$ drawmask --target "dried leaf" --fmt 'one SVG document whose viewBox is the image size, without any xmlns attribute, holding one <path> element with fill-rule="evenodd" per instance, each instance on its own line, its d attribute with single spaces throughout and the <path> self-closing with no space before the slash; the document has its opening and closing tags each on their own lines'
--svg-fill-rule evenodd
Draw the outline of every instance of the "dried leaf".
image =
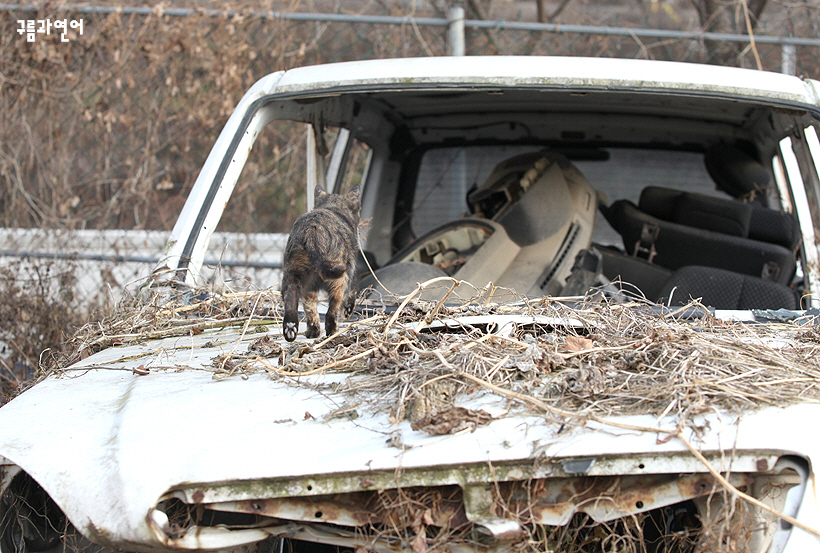
<svg viewBox="0 0 820 553">
<path fill-rule="evenodd" d="M 276 357 L 280 355 L 283 349 L 281 345 L 270 335 L 265 335 L 249 345 L 248 352 L 265 358 Z"/>
<path fill-rule="evenodd" d="M 607 390 L 607 381 L 604 372 L 600 367 L 583 365 L 578 370 L 572 371 L 567 371 L 565 378 L 566 385 L 566 389 L 573 393 L 583 397 L 587 397 L 600 394 Z"/>
<path fill-rule="evenodd" d="M 434 525 L 435 521 L 432 515 L 432 513 L 430 509 L 426 509 L 423 514 L 423 520 L 426 525 Z"/>
<path fill-rule="evenodd" d="M 462 407 L 450 407 L 433 414 L 429 414 L 420 420 L 410 425 L 415 430 L 420 430 L 430 434 L 439 435 L 454 433 L 467 429 L 473 431 L 479 426 L 487 424 L 493 420 L 492 416 L 484 410 L 473 410 Z"/>
<path fill-rule="evenodd" d="M 592 341 L 586 338 L 575 336 L 567 336 L 565 340 L 567 350 L 571 352 L 579 352 L 586 351 L 592 349 L 593 345 Z"/>
<path fill-rule="evenodd" d="M 424 528 L 421 528 L 411 543 L 411 547 L 415 553 L 427 553 L 428 549 L 426 537 L 426 532 Z"/>
</svg>

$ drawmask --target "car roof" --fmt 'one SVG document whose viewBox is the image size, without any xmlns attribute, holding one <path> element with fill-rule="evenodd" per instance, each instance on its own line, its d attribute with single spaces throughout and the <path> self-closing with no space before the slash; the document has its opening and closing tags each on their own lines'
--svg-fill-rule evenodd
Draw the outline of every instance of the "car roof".
<svg viewBox="0 0 820 553">
<path fill-rule="evenodd" d="M 297 93 L 309 91 L 326 91 L 392 89 L 427 87 L 448 87 L 494 86 L 505 87 L 530 86 L 580 89 L 661 90 L 764 99 L 781 102 L 820 105 L 815 85 L 811 80 L 776 73 L 747 69 L 679 62 L 601 58 L 517 56 L 467 56 L 368 60 L 301 67 L 269 75 L 257 84 L 271 93 Z"/>
</svg>

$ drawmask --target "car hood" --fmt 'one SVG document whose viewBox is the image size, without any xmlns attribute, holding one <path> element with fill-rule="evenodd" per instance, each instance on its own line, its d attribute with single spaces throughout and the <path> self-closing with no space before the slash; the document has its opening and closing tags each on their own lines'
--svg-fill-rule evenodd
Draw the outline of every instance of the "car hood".
<svg viewBox="0 0 820 553">
<path fill-rule="evenodd" d="M 350 492 L 401 485 L 465 484 L 489 481 L 491 469 L 495 479 L 556 475 L 639 474 L 650 458 L 654 473 L 706 472 L 681 441 L 669 438 L 676 422 L 642 415 L 589 420 L 562 420 L 481 386 L 462 394 L 457 405 L 492 416 L 490 423 L 470 425 L 453 434 L 435 435 L 413 428 L 408 421 L 396 422 L 378 394 L 339 393 L 338 384 L 357 376 L 329 371 L 285 378 L 273 371 L 235 372 L 219 357 L 264 336 L 233 329 L 111 347 L 45 379 L 0 409 L 0 453 L 9 465 L 21 467 L 42 486 L 83 534 L 102 543 L 133 550 L 181 547 L 162 537 L 154 508 L 173 493 L 199 503 Z M 784 451 L 811 459 L 820 453 L 817 444 L 806 441 L 799 421 L 814 420 L 820 413 L 817 405 L 805 404 L 729 416 L 716 411 L 698 417 L 694 427 L 711 431 L 683 433 L 701 450 L 719 456 L 734 448 L 733 471 L 771 466 Z M 553 463 L 537 469 L 536 459 L 551 459 Z M 642 431 L 638 428 L 660 428 L 660 432 Z"/>
</svg>

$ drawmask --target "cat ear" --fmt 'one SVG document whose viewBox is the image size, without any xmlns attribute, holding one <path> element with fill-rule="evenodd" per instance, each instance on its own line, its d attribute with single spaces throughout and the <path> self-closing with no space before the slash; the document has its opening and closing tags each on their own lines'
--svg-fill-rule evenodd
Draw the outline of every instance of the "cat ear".
<svg viewBox="0 0 820 553">
<path fill-rule="evenodd" d="M 319 198 L 325 195 L 326 195 L 326 193 L 323 187 L 319 184 L 317 184 L 314 189 L 314 198 Z"/>
<path fill-rule="evenodd" d="M 356 198 L 354 199 L 358 200 L 360 196 L 360 186 L 361 185 L 357 184 L 347 193 L 347 196 L 351 198 Z"/>
</svg>

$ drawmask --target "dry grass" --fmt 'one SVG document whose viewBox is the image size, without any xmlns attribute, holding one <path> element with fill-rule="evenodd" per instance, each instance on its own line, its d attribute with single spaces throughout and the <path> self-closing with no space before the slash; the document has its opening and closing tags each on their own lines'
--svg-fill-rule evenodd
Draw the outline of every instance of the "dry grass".
<svg viewBox="0 0 820 553">
<path fill-rule="evenodd" d="M 367 395 L 370 403 L 402 420 L 426 388 L 450 382 L 447 394 L 453 396 L 460 390 L 480 386 L 559 419 L 569 417 L 609 417 L 641 413 L 684 420 L 705 412 L 731 412 L 820 400 L 820 336 L 812 320 L 783 323 L 750 324 L 722 321 L 707 315 L 696 320 L 683 320 L 671 312 L 661 315 L 649 305 L 602 302 L 573 302 L 545 299 L 496 303 L 487 290 L 471 299 L 444 304 L 409 298 L 399 310 L 364 308 L 336 336 L 287 344 L 280 340 L 281 302 L 278 292 L 270 290 L 217 296 L 203 291 L 178 294 L 170 298 L 157 294 L 148 302 L 133 300 L 107 319 L 84 327 L 72 340 L 72 351 L 58 365 L 63 366 L 109 346 L 200 332 L 217 327 L 235 327 L 244 333 L 268 330 L 266 336 L 247 347 L 242 345 L 215 363 L 214 374 L 220 377 L 238 373 L 268 372 L 275 379 L 335 372 L 351 374 L 338 391 Z M 510 315 L 531 317 L 534 322 L 498 329 Z M 486 316 L 489 321 L 464 323 L 464 317 Z"/>
<path fill-rule="evenodd" d="M 79 300 L 74 296 L 76 272 L 72 264 L 52 261 L 36 263 L 25 260 L 14 262 L 0 269 L 0 338 L 0 404 L 11 394 L 18 392 L 38 371 L 41 361 L 50 361 L 53 355 L 60 350 L 67 335 L 72 335 L 83 322 L 85 310 L 80 309 Z"/>
</svg>

